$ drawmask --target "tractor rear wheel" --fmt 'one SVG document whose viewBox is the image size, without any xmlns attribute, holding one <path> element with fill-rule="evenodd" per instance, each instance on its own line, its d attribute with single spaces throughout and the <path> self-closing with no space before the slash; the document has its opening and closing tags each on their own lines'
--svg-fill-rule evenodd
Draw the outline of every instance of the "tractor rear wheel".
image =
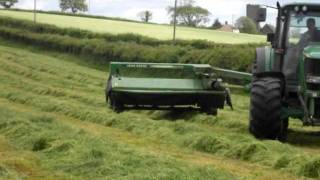
<svg viewBox="0 0 320 180">
<path fill-rule="evenodd" d="M 250 121 L 250 128 L 249 126 L 250 133 L 254 135 L 257 139 L 269 139 L 273 140 L 277 139 L 281 141 L 285 140 L 287 132 L 288 124 L 287 120 L 281 120 L 282 96 L 282 92 L 283 88 L 281 79 L 272 77 L 255 77 L 252 83 L 251 96 Z"/>
</svg>

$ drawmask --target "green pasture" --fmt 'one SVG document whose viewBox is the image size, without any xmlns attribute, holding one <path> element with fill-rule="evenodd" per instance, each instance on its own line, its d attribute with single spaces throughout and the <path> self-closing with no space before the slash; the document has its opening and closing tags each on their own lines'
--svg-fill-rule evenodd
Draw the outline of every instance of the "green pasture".
<svg viewBox="0 0 320 180">
<path fill-rule="evenodd" d="M 172 27 L 168 25 L 163 25 L 149 24 L 129 22 L 112 20 L 108 20 L 88 18 L 80 17 L 57 15 L 46 14 L 38 13 L 37 18 L 38 22 L 45 23 L 53 24 L 62 27 L 70 27 L 83 29 L 101 33 L 110 33 L 114 34 L 129 33 L 134 33 L 144 35 L 150 37 L 167 40 L 172 38 Z M 202 39 L 212 41 L 219 43 L 239 44 L 240 43 L 262 43 L 266 40 L 265 36 L 260 35 L 240 34 L 204 29 L 200 29 L 184 27 L 177 27 L 177 38 L 190 40 L 195 39 Z M 10 11 L 4 10 L 0 10 L 0 15 L 5 16 L 30 20 L 33 20 L 33 13 L 29 12 Z"/>
<path fill-rule="evenodd" d="M 220 111 L 217 117 L 195 112 L 176 113 L 172 112 L 146 111 L 132 111 L 119 114 L 112 112 L 105 103 L 104 90 L 107 77 L 107 68 L 88 63 L 85 59 L 64 54 L 40 50 L 22 45 L 10 43 L 0 39 L 0 82 L 1 86 L 0 99 L 0 179 L 145 179 L 298 179 L 306 177 L 319 178 L 320 145 L 319 138 L 316 133 L 320 128 L 302 128 L 298 121 L 292 121 L 290 126 L 289 141 L 286 145 L 275 141 L 258 141 L 247 132 L 249 99 L 246 93 L 239 91 L 235 92 L 232 97 L 235 105 L 234 112 L 228 108 Z"/>
</svg>

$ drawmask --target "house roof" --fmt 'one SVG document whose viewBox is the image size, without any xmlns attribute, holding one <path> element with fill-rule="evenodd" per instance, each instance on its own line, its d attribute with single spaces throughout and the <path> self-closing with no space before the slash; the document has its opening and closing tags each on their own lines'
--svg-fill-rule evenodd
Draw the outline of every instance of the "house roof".
<svg viewBox="0 0 320 180">
<path fill-rule="evenodd" d="M 269 24 L 265 24 L 263 28 L 261 29 L 268 29 L 274 31 L 275 29 L 275 27 Z"/>
<path fill-rule="evenodd" d="M 217 30 L 223 31 L 232 32 L 234 28 L 233 26 L 229 25 L 224 25 L 219 29 Z"/>
</svg>

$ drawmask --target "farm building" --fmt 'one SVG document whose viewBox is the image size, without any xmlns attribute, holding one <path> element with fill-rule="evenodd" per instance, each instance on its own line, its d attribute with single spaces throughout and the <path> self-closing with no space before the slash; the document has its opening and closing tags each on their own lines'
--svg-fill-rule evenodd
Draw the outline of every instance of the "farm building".
<svg viewBox="0 0 320 180">
<path fill-rule="evenodd" d="M 261 28 L 260 32 L 264 34 L 274 33 L 275 29 L 275 27 L 269 24 L 266 24 L 262 27 L 264 28 Z"/>
<path fill-rule="evenodd" d="M 233 26 L 228 24 L 228 22 L 224 22 L 226 23 L 219 29 L 217 30 L 221 31 L 228 32 L 240 33 L 239 29 L 238 29 Z"/>
</svg>

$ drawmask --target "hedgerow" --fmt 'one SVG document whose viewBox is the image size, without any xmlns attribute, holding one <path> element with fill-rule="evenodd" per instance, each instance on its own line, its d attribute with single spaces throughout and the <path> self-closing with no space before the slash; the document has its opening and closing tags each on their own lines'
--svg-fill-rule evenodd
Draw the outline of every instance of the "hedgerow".
<svg viewBox="0 0 320 180">
<path fill-rule="evenodd" d="M 30 21 L 26 21 L 9 18 L 0 18 L 0 37 L 36 46 L 41 48 L 60 51 L 77 55 L 84 55 L 103 63 L 107 63 L 110 61 L 135 62 L 181 63 L 201 63 L 210 64 L 218 67 L 242 71 L 250 71 L 251 62 L 254 59 L 255 49 L 259 44 L 241 44 L 237 45 L 225 44 L 219 44 L 212 42 L 201 40 L 185 41 L 187 40 L 178 40 L 176 45 L 172 45 L 171 41 L 163 41 L 134 34 L 124 34 L 116 35 L 95 33 L 84 30 L 72 28 L 59 28 L 53 25 L 43 24 L 35 24 Z"/>
</svg>

